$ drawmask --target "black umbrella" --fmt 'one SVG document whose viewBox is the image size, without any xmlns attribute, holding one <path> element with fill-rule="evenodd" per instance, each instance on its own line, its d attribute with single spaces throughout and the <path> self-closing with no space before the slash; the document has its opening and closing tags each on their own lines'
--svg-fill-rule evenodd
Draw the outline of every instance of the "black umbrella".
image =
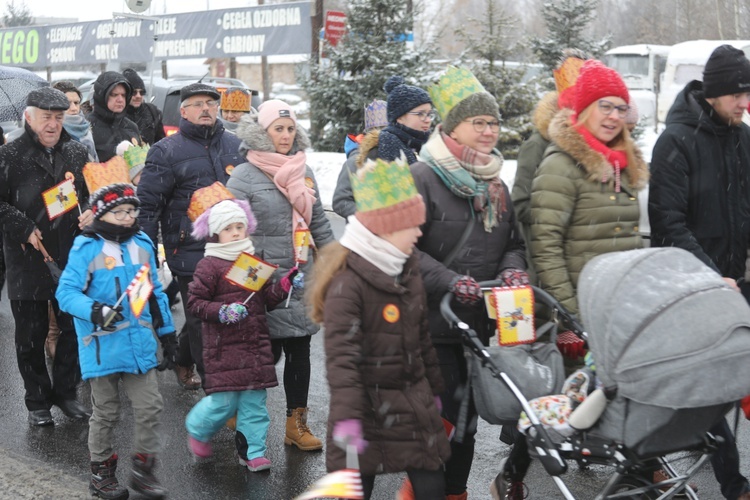
<svg viewBox="0 0 750 500">
<path fill-rule="evenodd" d="M 13 121 L 20 120 L 26 105 L 26 99 L 28 94 L 33 90 L 50 85 L 47 81 L 34 73 L 30 71 L 20 68 L 5 66 L 0 66 L 0 122 L 5 121 Z"/>
<path fill-rule="evenodd" d="M 58 284 L 62 271 L 57 264 L 54 259 L 50 256 L 41 242 L 39 240 L 39 249 L 43 255 L 44 261 L 48 268 L 54 283 L 56 285 Z"/>
</svg>

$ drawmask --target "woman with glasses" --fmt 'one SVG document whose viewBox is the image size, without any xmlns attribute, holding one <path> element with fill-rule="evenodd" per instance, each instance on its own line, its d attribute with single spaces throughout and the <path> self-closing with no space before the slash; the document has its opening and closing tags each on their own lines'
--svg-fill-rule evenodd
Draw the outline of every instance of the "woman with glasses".
<svg viewBox="0 0 750 500">
<path fill-rule="evenodd" d="M 298 267 L 300 279 L 313 269 L 313 247 L 319 249 L 335 239 L 323 209 L 314 174 L 306 164 L 305 150 L 311 145 L 303 129 L 299 128 L 295 113 L 287 103 L 279 100 L 269 100 L 260 105 L 257 113 L 243 119 L 237 130 L 237 137 L 242 140 L 239 153 L 247 160 L 235 168 L 227 183 L 227 188 L 239 199 L 248 201 L 257 220 L 257 227 L 253 236 L 257 257 L 278 266 L 275 278 L 279 279 L 294 267 Z M 301 289 L 292 293 L 287 301 L 266 314 L 275 364 L 284 356 L 283 382 L 286 398 L 286 426 L 284 443 L 304 451 L 320 450 L 323 445 L 307 425 L 309 384 L 311 375 L 310 354 L 311 337 L 320 328 L 308 318 Z"/>
<path fill-rule="evenodd" d="M 594 60 L 589 60 L 583 65 L 575 85 L 575 96 L 572 109 L 562 109 L 554 117 L 549 127 L 549 134 L 552 141 L 534 178 L 531 194 L 531 255 L 541 286 L 558 300 L 569 312 L 578 313 L 576 287 L 580 272 L 588 260 L 602 253 L 640 248 L 642 243 L 638 230 L 639 218 L 638 191 L 645 187 L 649 177 L 648 168 L 639 149 L 629 135 L 625 121 L 628 114 L 630 97 L 626 86 L 617 72 Z"/>
<path fill-rule="evenodd" d="M 455 310 L 478 334 L 486 345 L 495 329 L 494 322 L 488 318 L 477 281 L 501 279 L 510 284 L 527 283 L 525 251 L 508 189 L 498 176 L 504 159 L 496 147 L 500 125 L 499 105 L 469 70 L 450 67 L 429 92 L 442 121 L 420 152 L 421 161 L 411 166 L 416 186 L 426 205 L 426 220 L 417 244 L 423 281 L 428 295 L 428 317 L 430 334 L 438 356 L 446 390 L 439 394 L 444 418 L 457 426 L 466 381 L 466 364 L 461 339 L 442 318 L 439 309 L 440 300 L 448 292 L 453 292 L 458 302 Z M 457 433 L 463 436 L 462 442 L 451 441 L 451 456 L 445 467 L 446 497 L 450 500 L 467 499 L 467 482 L 473 458 L 477 416 L 473 401 L 469 401 L 465 428 L 457 428 Z M 405 485 L 402 491 L 407 499 L 409 486 Z"/>
</svg>

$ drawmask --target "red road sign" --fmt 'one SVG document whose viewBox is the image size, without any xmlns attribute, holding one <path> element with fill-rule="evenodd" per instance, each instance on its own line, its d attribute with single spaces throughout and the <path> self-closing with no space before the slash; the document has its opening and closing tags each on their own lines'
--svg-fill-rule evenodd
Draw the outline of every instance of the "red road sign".
<svg viewBox="0 0 750 500">
<path fill-rule="evenodd" d="M 346 31 L 346 13 L 339 11 L 327 11 L 325 18 L 325 40 L 332 46 L 336 46 Z"/>
</svg>

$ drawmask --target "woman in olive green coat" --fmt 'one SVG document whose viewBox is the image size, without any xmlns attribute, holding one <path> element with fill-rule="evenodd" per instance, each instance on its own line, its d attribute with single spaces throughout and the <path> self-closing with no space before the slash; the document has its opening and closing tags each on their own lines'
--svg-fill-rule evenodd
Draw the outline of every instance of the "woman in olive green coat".
<svg viewBox="0 0 750 500">
<path fill-rule="evenodd" d="M 641 248 L 642 244 L 638 231 L 639 216 L 638 191 L 644 188 L 648 180 L 648 168 L 625 126 L 625 117 L 629 108 L 629 95 L 625 84 L 616 72 L 596 61 L 586 61 L 576 83 L 574 109 L 562 109 L 554 117 L 549 128 L 551 143 L 533 181 L 531 199 L 531 254 L 542 288 L 554 296 L 570 312 L 577 313 L 576 286 L 580 272 L 588 260 L 603 253 Z"/>
</svg>

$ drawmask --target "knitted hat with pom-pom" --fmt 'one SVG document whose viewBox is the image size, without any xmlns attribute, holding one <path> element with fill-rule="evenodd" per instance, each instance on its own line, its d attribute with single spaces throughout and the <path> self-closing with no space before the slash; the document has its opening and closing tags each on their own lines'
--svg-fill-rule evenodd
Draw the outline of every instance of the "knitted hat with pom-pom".
<svg viewBox="0 0 750 500">
<path fill-rule="evenodd" d="M 390 124 L 395 124 L 397 119 L 420 105 L 432 102 L 428 92 L 416 86 L 407 85 L 403 77 L 396 75 L 388 79 L 383 88 L 387 94 L 387 119 Z"/>
<path fill-rule="evenodd" d="M 590 105 L 605 97 L 614 96 L 622 98 L 626 103 L 630 103 L 630 96 L 626 85 L 618 73 L 614 70 L 595 60 L 588 60 L 582 67 L 575 84 L 575 100 L 574 109 L 577 115 L 579 114 Z"/>
</svg>

